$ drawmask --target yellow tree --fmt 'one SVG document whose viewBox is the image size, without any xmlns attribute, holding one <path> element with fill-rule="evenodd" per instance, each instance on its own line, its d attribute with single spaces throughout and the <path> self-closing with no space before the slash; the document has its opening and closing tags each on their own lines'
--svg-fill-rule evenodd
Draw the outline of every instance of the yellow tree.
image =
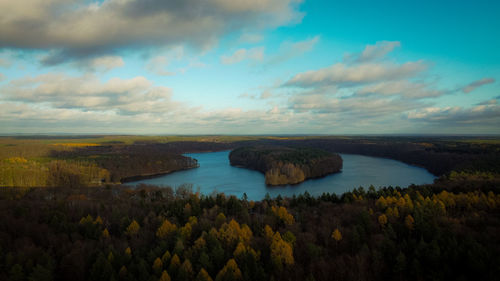
<svg viewBox="0 0 500 281">
<path fill-rule="evenodd" d="M 400 217 L 399 216 L 399 212 L 398 207 L 394 207 L 393 210 L 393 216 L 396 218 Z"/>
<path fill-rule="evenodd" d="M 284 263 L 284 265 L 294 265 L 293 250 L 291 245 L 284 241 L 281 237 L 280 233 L 278 231 L 274 234 L 270 249 L 271 247 L 271 259 L 280 269 Z"/>
<path fill-rule="evenodd" d="M 132 252 L 130 247 L 127 247 L 125 250 L 125 255 L 130 258 L 132 254 Z"/>
<path fill-rule="evenodd" d="M 160 258 L 156 258 L 154 262 L 152 267 L 155 273 L 159 275 L 162 271 L 163 267 L 163 263 L 161 259 Z"/>
<path fill-rule="evenodd" d="M 255 250 L 250 247 L 252 246 L 246 246 L 241 242 L 239 242 L 236 248 L 233 253 L 233 255 L 237 260 L 239 262 L 244 261 L 247 256 L 247 254 L 250 254 L 256 260 L 260 259 L 259 258 L 259 255 Z"/>
<path fill-rule="evenodd" d="M 411 215 L 407 215 L 405 219 L 405 225 L 410 231 L 413 230 L 414 226 L 414 219 Z"/>
<path fill-rule="evenodd" d="M 126 267 L 124 266 L 123 265 L 119 271 L 119 276 L 122 280 L 125 279 L 128 272 Z"/>
<path fill-rule="evenodd" d="M 216 218 L 215 222 L 217 226 L 218 227 L 219 227 L 224 223 L 226 222 L 226 217 L 223 213 L 219 213 Z"/>
<path fill-rule="evenodd" d="M 171 281 L 171 279 L 168 273 L 166 273 L 168 272 L 164 270 L 162 273 L 160 278 L 159 281 Z"/>
<path fill-rule="evenodd" d="M 245 245 L 241 242 L 239 242 L 236 248 L 233 253 L 233 256 L 237 258 L 238 258 L 246 254 L 246 249 Z"/>
<path fill-rule="evenodd" d="M 271 209 L 274 214 L 283 221 L 286 225 L 290 225 L 294 223 L 294 219 L 293 215 L 289 214 L 286 208 L 282 206 L 278 208 L 279 207 L 272 206 L 272 208 Z"/>
<path fill-rule="evenodd" d="M 102 218 L 99 216 L 95 219 L 94 224 L 97 224 L 102 225 L 103 223 Z"/>
<path fill-rule="evenodd" d="M 140 229 L 140 226 L 136 220 L 133 220 L 129 226 L 128 226 L 126 230 L 126 234 L 129 236 L 136 236 Z"/>
<path fill-rule="evenodd" d="M 192 280 L 194 276 L 193 268 L 191 262 L 187 259 L 185 259 L 179 270 L 178 278 L 176 279 L 183 280 Z"/>
<path fill-rule="evenodd" d="M 187 240 L 189 239 L 191 235 L 192 229 L 191 223 L 187 222 L 184 226 L 180 228 L 181 237 L 185 240 Z"/>
<path fill-rule="evenodd" d="M 201 268 L 196 278 L 196 281 L 213 281 L 213 280 L 208 273 L 204 268 Z"/>
<path fill-rule="evenodd" d="M 82 217 L 79 223 L 81 224 L 92 223 L 93 223 L 93 219 L 91 215 L 89 213 L 87 217 Z"/>
<path fill-rule="evenodd" d="M 412 200 L 408 194 L 405 194 L 404 198 L 406 203 L 405 204 L 407 210 L 412 211 L 414 207 L 413 201 Z"/>
<path fill-rule="evenodd" d="M 242 274 L 235 260 L 234 259 L 230 259 L 226 264 L 219 272 L 216 277 L 215 281 L 225 281 L 242 280 Z"/>
<path fill-rule="evenodd" d="M 274 233 L 272 229 L 269 225 L 266 225 L 264 228 L 264 233 L 265 237 L 268 241 L 272 241 L 272 239 L 274 235 Z"/>
<path fill-rule="evenodd" d="M 405 207 L 406 203 L 405 199 L 402 197 L 401 198 L 400 197 L 396 203 L 399 208 L 401 208 Z"/>
<path fill-rule="evenodd" d="M 162 224 L 158 229 L 156 233 L 156 236 L 161 239 L 165 238 L 171 233 L 175 232 L 177 228 L 177 226 L 176 225 L 171 223 L 166 218 L 165 220 Z"/>
<path fill-rule="evenodd" d="M 174 277 L 175 276 L 175 272 L 176 274 L 181 264 L 180 261 L 180 259 L 177 254 L 174 254 L 174 255 L 171 260 L 170 265 L 168 269 L 169 272 L 174 273 Z"/>
<path fill-rule="evenodd" d="M 394 216 L 393 208 L 389 207 L 390 208 L 387 208 L 386 212 L 386 216 L 390 218 Z"/>
<path fill-rule="evenodd" d="M 169 251 L 167 250 L 166 250 L 162 257 L 162 262 L 165 264 L 167 264 L 171 257 L 171 255 Z"/>
<path fill-rule="evenodd" d="M 378 219 L 379 224 L 383 227 L 384 226 L 387 224 L 387 216 L 384 214 L 383 214 L 379 216 Z"/>
<path fill-rule="evenodd" d="M 381 209 L 385 209 L 387 206 L 387 202 L 385 198 L 383 197 L 385 196 L 381 196 L 376 202 L 376 206 Z"/>
<path fill-rule="evenodd" d="M 192 248 L 195 250 L 201 250 L 206 246 L 206 242 L 204 238 L 203 239 L 203 235 L 201 236 L 196 240 L 195 240 L 194 244 Z"/>
<path fill-rule="evenodd" d="M 102 237 L 106 239 L 110 237 L 110 236 L 109 232 L 106 227 L 102 232 Z"/>
<path fill-rule="evenodd" d="M 252 232 L 248 226 L 244 224 L 240 227 L 239 223 L 233 219 L 228 223 L 223 223 L 218 232 L 218 238 L 223 241 L 225 241 L 228 245 L 238 241 L 241 241 L 247 244 L 249 243 L 252 237 Z"/>
<path fill-rule="evenodd" d="M 338 243 L 342 238 L 342 235 L 338 228 L 336 228 L 332 233 L 331 237 Z"/>
</svg>

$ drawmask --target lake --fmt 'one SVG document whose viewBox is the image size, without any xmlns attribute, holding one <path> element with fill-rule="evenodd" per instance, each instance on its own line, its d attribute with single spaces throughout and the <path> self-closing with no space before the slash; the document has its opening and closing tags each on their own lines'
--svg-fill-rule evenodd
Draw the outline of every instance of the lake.
<svg viewBox="0 0 500 281">
<path fill-rule="evenodd" d="M 311 179 L 296 185 L 267 187 L 265 183 L 264 175 L 256 171 L 231 166 L 228 157 L 230 151 L 220 151 L 222 152 L 190 153 L 184 155 L 197 159 L 200 167 L 188 170 L 180 171 L 158 177 L 127 183 L 127 185 L 148 184 L 163 186 L 177 187 L 183 184 L 192 184 L 195 192 L 198 188 L 202 194 L 209 194 L 214 191 L 236 196 L 240 198 L 245 192 L 250 200 L 262 200 L 268 192 L 273 197 L 280 195 L 290 197 L 294 194 L 301 194 L 307 191 L 312 195 L 320 195 L 325 192 L 340 194 L 361 186 L 368 188 L 371 184 L 376 187 L 385 186 L 396 186 L 405 187 L 411 184 L 421 184 L 432 183 L 435 177 L 425 169 L 389 159 L 350 154 L 340 154 L 343 160 L 343 167 L 342 172 L 315 179 Z"/>
</svg>

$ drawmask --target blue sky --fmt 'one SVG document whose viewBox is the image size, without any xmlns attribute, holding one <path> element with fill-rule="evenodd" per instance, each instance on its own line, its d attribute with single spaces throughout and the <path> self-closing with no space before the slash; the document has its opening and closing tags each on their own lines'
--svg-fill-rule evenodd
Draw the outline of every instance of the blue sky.
<svg viewBox="0 0 500 281">
<path fill-rule="evenodd" d="M 0 17 L 0 134 L 25 133 L 234 134 L 499 134 L 500 122 L 500 35 L 500 3 L 492 1 L 387 1 L 207 0 L 166 1 L 154 0 L 107 0 L 98 2 L 73 0 L 25 0 L 14 2 L 0 0 L 0 8 L 5 16 Z"/>
</svg>

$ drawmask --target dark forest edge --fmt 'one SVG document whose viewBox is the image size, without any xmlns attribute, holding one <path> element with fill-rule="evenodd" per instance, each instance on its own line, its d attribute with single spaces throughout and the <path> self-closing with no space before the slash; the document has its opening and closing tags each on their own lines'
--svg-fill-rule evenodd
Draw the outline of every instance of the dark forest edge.
<svg viewBox="0 0 500 281">
<path fill-rule="evenodd" d="M 326 193 L 315 198 L 306 193 L 288 198 L 266 196 L 263 200 L 255 202 L 222 194 L 201 195 L 189 186 L 182 186 L 176 189 L 142 185 L 137 190 L 118 185 L 105 188 L 4 188 L 0 190 L 0 280 L 142 280 L 432 280 L 494 280 L 500 272 L 500 236 L 500 180 L 483 173 L 453 173 L 452 177 L 442 177 L 433 184 L 407 187 L 361 188 L 339 195 Z"/>
<path fill-rule="evenodd" d="M 265 181 L 267 185 L 279 185 L 296 184 L 302 182 L 307 179 L 322 177 L 334 173 L 340 172 L 342 168 L 342 158 L 337 154 L 318 149 L 310 148 L 292 148 L 280 146 L 244 146 L 231 151 L 229 155 L 230 164 L 234 166 L 238 166 L 259 171 L 265 174 Z"/>
</svg>

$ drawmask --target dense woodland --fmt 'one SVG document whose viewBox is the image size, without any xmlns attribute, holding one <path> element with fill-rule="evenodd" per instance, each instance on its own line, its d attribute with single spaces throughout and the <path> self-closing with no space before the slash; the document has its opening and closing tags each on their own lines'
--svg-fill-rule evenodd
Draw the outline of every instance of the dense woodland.
<svg viewBox="0 0 500 281">
<path fill-rule="evenodd" d="M 135 191 L 118 186 L 107 188 L 36 188 L 32 189 L 2 188 L 0 203 L 0 280 L 253 280 L 495 280 L 500 272 L 500 206 L 499 181 L 486 175 L 461 173 L 426 186 L 413 186 L 408 188 L 358 189 L 341 195 L 327 194 L 316 198 L 305 194 L 291 198 L 267 198 L 259 202 L 216 194 L 205 196 L 191 191 L 189 187 L 181 187 L 176 190 L 143 186 Z M 471 178 L 475 188 L 463 183 Z"/>
<path fill-rule="evenodd" d="M 234 150 L 229 154 L 229 158 L 231 165 L 240 166 L 256 170 L 265 174 L 265 180 L 267 185 L 277 185 L 296 184 L 302 182 L 307 179 L 319 177 L 340 171 L 342 167 L 342 158 L 337 154 L 318 149 L 308 148 L 292 148 L 280 146 L 253 146 L 249 147 L 241 147 Z"/>
<path fill-rule="evenodd" d="M 498 140 L 488 139 L 358 138 L 196 137 L 125 137 L 54 138 L 0 138 L 0 186 L 17 186 L 0 188 L 0 280 L 280 280 L 497 280 L 500 273 L 500 148 Z M 176 189 L 145 186 L 135 189 L 113 184 L 133 176 L 147 176 L 177 169 L 196 166 L 197 162 L 180 154 L 187 152 L 226 150 L 251 145 L 278 145 L 298 148 L 317 147 L 330 152 L 355 153 L 391 158 L 422 166 L 440 176 L 434 184 L 404 188 L 359 188 L 341 195 L 329 194 L 313 197 L 306 193 L 292 198 L 266 198 L 257 202 L 222 194 L 202 195 L 187 186 Z"/>
</svg>

